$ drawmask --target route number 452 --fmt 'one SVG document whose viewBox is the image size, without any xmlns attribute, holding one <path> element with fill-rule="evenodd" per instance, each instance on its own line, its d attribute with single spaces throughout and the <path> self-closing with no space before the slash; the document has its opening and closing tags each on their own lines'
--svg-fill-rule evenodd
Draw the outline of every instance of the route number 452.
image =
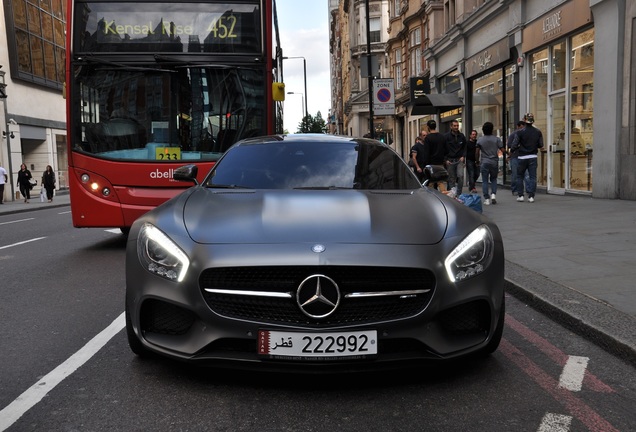
<svg viewBox="0 0 636 432">
<path fill-rule="evenodd" d="M 235 15 L 224 15 L 213 21 L 209 27 L 208 31 L 213 34 L 214 38 L 222 39 L 231 38 L 237 38 L 236 27 L 237 19 Z"/>
</svg>

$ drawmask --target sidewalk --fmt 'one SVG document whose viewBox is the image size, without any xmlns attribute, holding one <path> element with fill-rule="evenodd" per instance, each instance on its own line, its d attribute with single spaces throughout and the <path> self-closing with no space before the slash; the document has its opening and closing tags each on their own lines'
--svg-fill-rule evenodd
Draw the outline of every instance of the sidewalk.
<svg viewBox="0 0 636 432">
<path fill-rule="evenodd" d="M 18 213 L 31 210 L 38 209 L 52 208 L 66 206 L 70 206 L 70 198 L 68 190 L 55 191 L 55 195 L 51 203 L 40 201 L 39 188 L 34 188 L 29 203 L 25 203 L 23 198 L 12 201 L 3 201 L 3 203 L 0 207 L 0 215 L 4 215 Z"/>
<path fill-rule="evenodd" d="M 574 331 L 587 337 L 611 352 L 636 365 L 636 201 L 597 199 L 586 196 L 536 194 L 536 202 L 518 202 L 509 189 L 499 188 L 496 205 L 484 206 L 483 213 L 497 223 L 503 235 L 506 258 L 506 288 L 508 292 Z"/>
<path fill-rule="evenodd" d="M 519 203 L 509 190 L 499 188 L 496 205 L 484 206 L 484 214 L 496 222 L 503 234 L 506 257 L 506 288 L 508 292 L 574 331 L 591 339 L 606 349 L 636 365 L 636 249 L 636 201 L 594 199 L 587 196 L 561 196 L 538 193 L 534 203 Z M 41 203 L 37 194 L 27 205 L 23 200 L 10 202 L 0 205 L 0 215 L 45 208 L 68 206 L 70 202 L 68 191 L 63 191 L 50 202 Z"/>
</svg>

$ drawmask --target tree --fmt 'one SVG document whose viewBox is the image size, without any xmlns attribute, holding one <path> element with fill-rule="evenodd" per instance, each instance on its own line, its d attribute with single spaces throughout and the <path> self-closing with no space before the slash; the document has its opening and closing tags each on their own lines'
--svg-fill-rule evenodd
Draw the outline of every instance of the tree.
<svg viewBox="0 0 636 432">
<path fill-rule="evenodd" d="M 326 129 L 326 122 L 323 118 L 320 111 L 318 111 L 316 117 L 313 117 L 311 114 L 307 114 L 298 125 L 297 133 L 325 133 Z"/>
</svg>

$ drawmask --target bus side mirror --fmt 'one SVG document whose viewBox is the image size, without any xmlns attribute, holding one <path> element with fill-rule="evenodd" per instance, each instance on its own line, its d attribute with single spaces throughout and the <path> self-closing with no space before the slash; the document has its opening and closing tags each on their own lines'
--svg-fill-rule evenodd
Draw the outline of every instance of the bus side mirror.
<svg viewBox="0 0 636 432">
<path fill-rule="evenodd" d="M 285 83 L 275 82 L 273 83 L 272 84 L 272 97 L 274 101 L 284 101 L 285 99 Z"/>
<path fill-rule="evenodd" d="M 198 186 L 197 176 L 198 172 L 198 167 L 193 164 L 182 166 L 174 170 L 173 176 L 174 180 L 180 181 L 191 182 Z"/>
</svg>

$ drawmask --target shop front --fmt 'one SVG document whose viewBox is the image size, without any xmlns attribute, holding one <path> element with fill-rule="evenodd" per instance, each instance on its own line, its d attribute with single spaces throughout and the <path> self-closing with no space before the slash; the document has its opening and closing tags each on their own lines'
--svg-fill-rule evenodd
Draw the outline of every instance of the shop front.
<svg viewBox="0 0 636 432">
<path fill-rule="evenodd" d="M 594 41 L 595 34 L 589 2 L 585 0 L 571 0 L 553 9 L 528 25 L 523 32 L 523 48 L 528 97 L 528 111 L 535 114 L 535 124 L 543 133 L 545 146 L 539 154 L 537 184 L 546 188 L 548 193 L 563 194 L 567 192 L 591 194 L 593 183 L 592 165 L 594 144 L 593 139 Z"/>
<path fill-rule="evenodd" d="M 466 77 L 468 85 L 471 111 L 468 117 L 468 129 L 467 136 L 473 129 L 477 131 L 478 136 L 483 136 L 482 127 L 485 122 L 491 122 L 494 126 L 493 134 L 501 138 L 505 145 L 509 136 L 515 129 L 516 122 L 520 119 L 516 103 L 517 97 L 516 90 L 518 86 L 517 67 L 515 60 L 516 56 L 512 56 L 508 38 L 506 37 L 468 59 L 465 65 Z M 501 174 L 498 178 L 498 184 L 510 184 L 510 169 L 506 156 L 501 154 L 499 164 L 499 170 Z"/>
</svg>

